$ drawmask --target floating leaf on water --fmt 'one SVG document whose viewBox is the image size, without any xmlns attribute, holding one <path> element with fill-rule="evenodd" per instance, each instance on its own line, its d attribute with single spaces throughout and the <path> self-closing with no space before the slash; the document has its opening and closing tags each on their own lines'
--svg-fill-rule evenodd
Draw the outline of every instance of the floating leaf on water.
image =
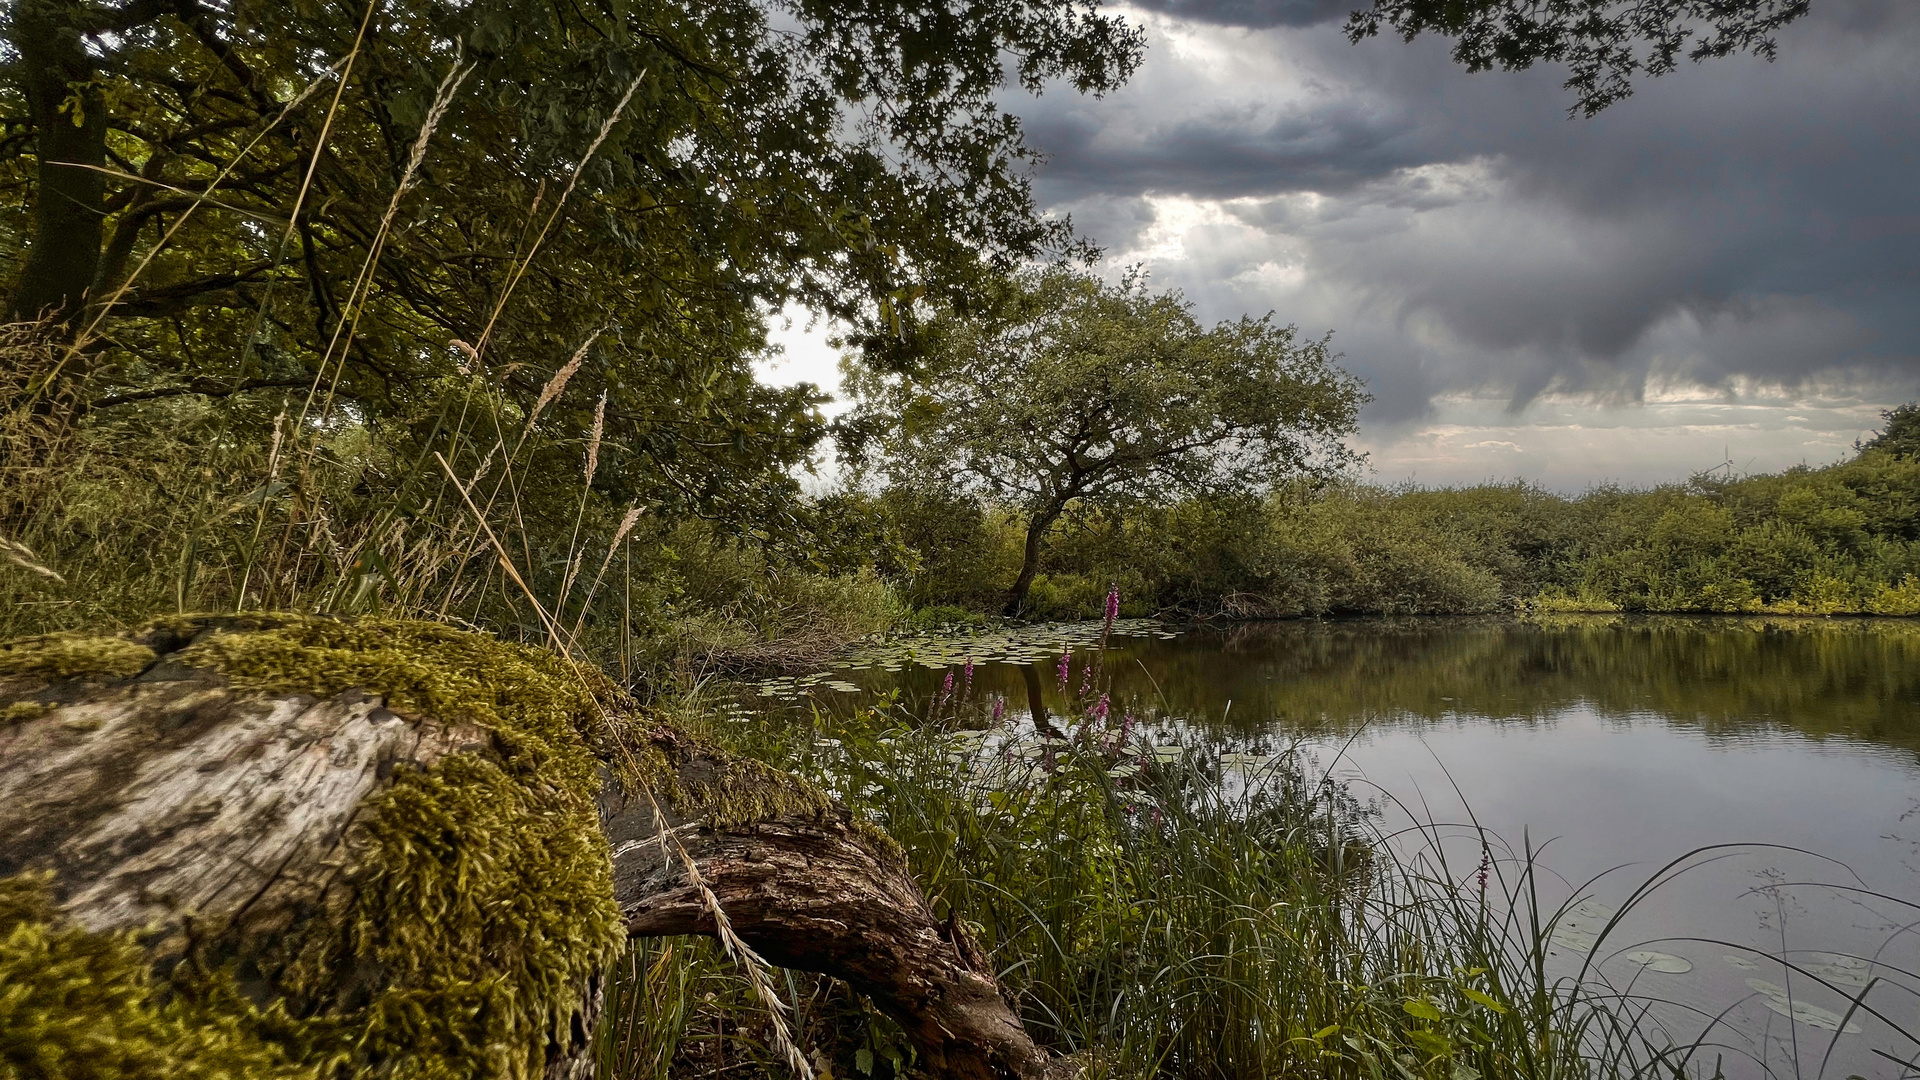
<svg viewBox="0 0 1920 1080">
<path fill-rule="evenodd" d="M 1627 953 L 1625 957 L 1628 961 L 1638 964 L 1650 971 L 1673 974 L 1682 974 L 1692 971 L 1693 965 L 1687 959 L 1673 954 L 1649 950 L 1641 950 Z"/>
<path fill-rule="evenodd" d="M 1857 957 L 1828 953 L 1813 953 L 1800 966 L 1809 973 L 1830 983 L 1861 989 L 1867 987 L 1871 981 L 1871 965 L 1867 960 Z"/>
<path fill-rule="evenodd" d="M 1181 760 L 1186 754 L 1186 749 L 1181 745 L 1153 747 L 1150 754 L 1157 760 L 1163 762 L 1173 762 Z"/>
<path fill-rule="evenodd" d="M 1587 920 L 1602 923 L 1612 918 L 1616 914 L 1615 910 L 1591 898 L 1585 898 L 1572 908 L 1571 914 L 1579 919 Z"/>
<path fill-rule="evenodd" d="M 1839 1014 L 1803 1001 L 1790 1000 L 1785 989 L 1762 979 L 1751 978 L 1744 981 L 1747 986 L 1762 995 L 1764 1005 L 1772 1011 L 1795 1021 L 1823 1030 L 1853 1034 L 1863 1030 L 1858 1024 L 1849 1020 L 1843 1021 Z"/>
<path fill-rule="evenodd" d="M 1117 765 L 1107 770 L 1107 776 L 1116 779 L 1125 779 L 1137 775 L 1141 770 L 1141 766 L 1133 761 Z"/>
<path fill-rule="evenodd" d="M 861 689 L 858 685 L 844 681 L 835 680 L 826 682 L 824 685 L 828 688 L 841 692 L 859 692 Z"/>
<path fill-rule="evenodd" d="M 1595 933 L 1561 924 L 1555 926 L 1550 936 L 1551 942 L 1569 950 L 1583 954 L 1590 953 L 1599 939 Z"/>
</svg>

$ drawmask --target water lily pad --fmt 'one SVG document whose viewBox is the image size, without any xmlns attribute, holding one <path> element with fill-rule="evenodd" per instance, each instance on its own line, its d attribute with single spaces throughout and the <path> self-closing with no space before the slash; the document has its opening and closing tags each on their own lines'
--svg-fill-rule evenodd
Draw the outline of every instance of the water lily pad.
<svg viewBox="0 0 1920 1080">
<path fill-rule="evenodd" d="M 1555 926 L 1549 937 L 1551 943 L 1575 952 L 1585 954 L 1590 953 L 1599 940 L 1595 933 L 1561 924 Z"/>
<path fill-rule="evenodd" d="M 1629 961 L 1640 965 L 1650 971 L 1672 974 L 1682 974 L 1692 971 L 1693 965 L 1687 959 L 1673 954 L 1650 950 L 1638 950 L 1626 954 L 1625 958 Z"/>
<path fill-rule="evenodd" d="M 1800 966 L 1811 974 L 1830 983 L 1859 989 L 1867 987 L 1871 980 L 1871 965 L 1867 960 L 1857 957 L 1828 953 L 1813 953 Z"/>
<path fill-rule="evenodd" d="M 1762 979 L 1751 978 L 1744 981 L 1747 986 L 1762 995 L 1762 1004 L 1774 1012 L 1798 1022 L 1823 1030 L 1853 1034 L 1863 1030 L 1858 1024 L 1844 1019 L 1838 1014 L 1803 1001 L 1790 999 L 1785 989 Z"/>
<path fill-rule="evenodd" d="M 1572 908 L 1570 914 L 1579 920 L 1589 920 L 1595 922 L 1602 923 L 1612 918 L 1616 914 L 1615 910 L 1591 898 L 1585 898 Z"/>
</svg>

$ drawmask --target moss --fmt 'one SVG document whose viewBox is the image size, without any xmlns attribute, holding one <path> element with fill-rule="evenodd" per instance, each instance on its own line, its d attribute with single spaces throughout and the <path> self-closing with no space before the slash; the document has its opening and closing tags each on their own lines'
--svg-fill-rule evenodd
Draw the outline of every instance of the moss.
<svg viewBox="0 0 1920 1080">
<path fill-rule="evenodd" d="M 353 688 L 381 693 L 395 711 L 481 726 L 493 735 L 491 752 L 452 754 L 429 769 L 401 771 L 389 788 L 367 800 L 358 831 L 357 901 L 330 936 L 307 946 L 287 977 L 287 989 L 301 999 L 319 999 L 370 966 L 381 973 L 381 984 L 346 1023 L 333 1023 L 364 1066 L 406 1077 L 538 1076 L 548 1036 L 561 1042 L 588 977 L 612 965 L 626 938 L 612 890 L 610 858 L 597 818 L 598 749 L 612 738 L 606 715 L 627 705 L 604 677 L 545 652 L 432 623 L 385 619 L 339 620 L 315 618 L 287 621 L 250 632 L 204 634 L 176 655 L 177 663 L 219 671 L 241 688 L 327 697 Z"/>
<path fill-rule="evenodd" d="M 0 725 L 20 723 L 34 719 L 44 715 L 55 707 L 49 703 L 30 701 L 17 701 L 0 707 Z"/>
<path fill-rule="evenodd" d="M 0 1075 L 49 1078 L 167 1077 L 171 1080 L 273 1080 L 317 1077 L 315 1064 L 295 1065 L 281 1047 L 259 1034 L 268 1019 L 251 1005 L 230 996 L 214 1007 L 175 993 L 155 980 L 135 933 L 97 934 L 67 924 L 54 910 L 45 876 L 0 880 Z"/>
<path fill-rule="evenodd" d="M 128 678 L 138 674 L 157 659 L 153 649 L 122 637 L 64 633 L 24 639 L 0 644 L 0 677 L 24 677 L 50 680 L 80 678 Z"/>
<path fill-rule="evenodd" d="M 731 828 L 786 814 L 823 818 L 834 810 L 831 797 L 810 782 L 758 761 L 737 756 L 701 740 L 680 736 L 665 740 L 669 750 L 652 749 L 641 759 L 650 763 L 640 776 L 687 818 L 701 818 L 714 828 Z"/>
</svg>

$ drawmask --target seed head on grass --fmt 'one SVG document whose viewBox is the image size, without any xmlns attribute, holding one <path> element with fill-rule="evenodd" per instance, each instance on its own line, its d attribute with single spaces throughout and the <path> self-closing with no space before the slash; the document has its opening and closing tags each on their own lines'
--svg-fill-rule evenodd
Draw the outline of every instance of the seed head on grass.
<svg viewBox="0 0 1920 1080">
<path fill-rule="evenodd" d="M 597 328 L 582 343 L 566 364 L 559 369 L 554 376 L 542 389 L 529 413 L 526 426 L 529 432 L 539 416 L 564 390 L 567 384 L 580 368 L 589 349 L 603 331 Z"/>
<path fill-rule="evenodd" d="M 588 445 L 584 477 L 585 486 L 590 488 L 598 465 L 600 447 L 604 431 L 604 421 L 607 398 L 607 393 L 603 390 L 596 407 Z"/>
</svg>

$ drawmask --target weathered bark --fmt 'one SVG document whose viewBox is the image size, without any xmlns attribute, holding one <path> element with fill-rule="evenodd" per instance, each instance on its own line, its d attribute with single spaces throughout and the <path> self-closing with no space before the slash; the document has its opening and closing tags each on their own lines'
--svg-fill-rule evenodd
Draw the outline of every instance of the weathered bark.
<svg viewBox="0 0 1920 1080">
<path fill-rule="evenodd" d="M 239 690 L 220 674 L 167 659 L 184 643 L 147 637 L 160 658 L 130 677 L 79 679 L 0 675 L 0 876 L 51 870 L 58 907 L 77 925 L 100 932 L 145 928 L 157 972 L 187 959 L 229 965 L 255 1001 L 275 997 L 305 925 L 353 902 L 357 826 L 367 802 L 406 768 L 426 769 L 455 755 L 486 752 L 491 735 L 463 718 L 404 715 L 371 691 L 350 691 L 322 699 Z M 1048 1072 L 1050 1057 L 1032 1042 L 964 933 L 935 918 L 895 846 L 841 808 L 742 815 L 689 814 L 618 779 L 621 762 L 606 763 L 598 806 L 613 856 L 614 895 L 631 935 L 713 934 L 713 921 L 678 852 L 683 848 L 743 939 L 774 963 L 842 978 L 903 1025 L 933 1077 L 1030 1079 Z M 711 791 L 741 763 L 669 728 L 658 728 L 641 751 L 674 770 L 653 787 Z M 543 1048 L 549 1078 L 591 1076 L 590 1042 L 601 999 L 601 978 L 582 986 L 577 1014 Z M 344 986 L 288 1002 L 295 1016 L 353 996 Z"/>
</svg>

